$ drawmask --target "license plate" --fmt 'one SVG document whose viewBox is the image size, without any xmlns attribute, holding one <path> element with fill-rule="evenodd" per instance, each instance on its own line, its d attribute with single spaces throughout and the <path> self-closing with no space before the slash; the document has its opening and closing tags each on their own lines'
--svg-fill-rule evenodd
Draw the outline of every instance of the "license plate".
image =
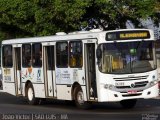
<svg viewBox="0 0 160 120">
<path fill-rule="evenodd" d="M 136 94 L 138 92 L 135 90 L 130 90 L 129 89 L 128 94 Z"/>
</svg>

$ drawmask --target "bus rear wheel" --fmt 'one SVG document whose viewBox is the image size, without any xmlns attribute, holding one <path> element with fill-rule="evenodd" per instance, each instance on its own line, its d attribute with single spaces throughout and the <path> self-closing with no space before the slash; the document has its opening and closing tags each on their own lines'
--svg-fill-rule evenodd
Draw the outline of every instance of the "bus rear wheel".
<svg viewBox="0 0 160 120">
<path fill-rule="evenodd" d="M 124 100 L 120 101 L 120 103 L 123 108 L 128 108 L 126 109 L 133 108 L 136 104 L 137 100 L 135 99 L 131 99 L 129 100 Z"/>
<path fill-rule="evenodd" d="M 84 95 L 82 89 L 80 87 L 76 87 L 74 91 L 75 101 L 75 103 L 78 108 L 85 109 L 89 109 L 91 106 L 92 105 L 84 100 Z"/>
<path fill-rule="evenodd" d="M 29 104 L 31 105 L 35 105 L 39 103 L 39 99 L 37 98 L 35 98 L 35 91 L 34 93 L 33 85 L 32 84 L 28 84 L 26 94 L 27 92 L 27 99 Z"/>
</svg>

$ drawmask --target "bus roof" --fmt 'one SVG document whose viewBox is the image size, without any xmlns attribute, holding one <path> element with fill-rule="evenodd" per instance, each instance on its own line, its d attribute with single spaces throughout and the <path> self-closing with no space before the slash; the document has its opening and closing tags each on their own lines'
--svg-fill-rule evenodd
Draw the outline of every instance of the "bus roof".
<svg viewBox="0 0 160 120">
<path fill-rule="evenodd" d="M 38 37 L 22 38 L 13 39 L 7 40 L 2 41 L 2 44 L 17 44 L 20 43 L 18 44 L 27 43 L 44 42 L 51 42 L 58 41 L 69 40 L 73 40 L 86 39 L 90 39 L 97 38 L 99 34 L 99 32 L 94 33 L 90 32 L 88 34 L 88 32 L 86 33 L 75 33 L 77 34 L 73 33 L 73 34 L 60 35 L 46 36 Z M 107 32 L 100 32 L 101 34 L 104 33 L 104 34 Z"/>
<path fill-rule="evenodd" d="M 58 41 L 69 40 L 73 40 L 88 39 L 99 38 L 101 36 L 106 42 L 105 37 L 106 39 L 106 33 L 116 32 L 123 31 L 134 31 L 138 30 L 139 31 L 144 30 L 149 31 L 150 35 L 150 39 L 146 39 L 149 40 L 154 40 L 154 34 L 152 30 L 146 29 L 121 29 L 117 30 L 103 31 L 83 31 L 75 32 L 67 34 L 64 34 L 63 36 L 62 32 L 60 35 L 46 36 L 38 37 L 22 38 L 12 39 L 8 40 L 4 40 L 3 39 L 2 44 L 16 44 L 29 43 L 44 42 L 51 42 Z"/>
</svg>

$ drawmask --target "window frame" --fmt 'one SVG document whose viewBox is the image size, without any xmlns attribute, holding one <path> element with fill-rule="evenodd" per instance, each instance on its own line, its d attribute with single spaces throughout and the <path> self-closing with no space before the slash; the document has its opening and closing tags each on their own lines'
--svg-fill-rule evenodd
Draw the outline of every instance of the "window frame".
<svg viewBox="0 0 160 120">
<path fill-rule="evenodd" d="M 32 60 L 32 64 L 31 65 L 32 65 L 32 67 L 34 67 L 34 68 L 41 68 L 42 67 L 42 44 L 41 43 L 34 43 L 31 45 L 31 60 Z M 39 55 L 35 54 L 36 52 L 35 51 L 37 50 L 34 48 L 33 47 L 35 47 L 35 45 L 40 45 L 40 49 L 38 51 L 41 50 L 41 55 L 40 54 Z M 36 56 L 38 56 L 39 58 L 41 58 L 41 59 L 38 60 L 40 61 L 40 64 L 37 65 L 36 64 L 35 65 L 33 61 L 35 59 L 35 61 L 36 61 Z M 32 52 L 35 52 L 35 53 Z M 34 51 L 35 50 L 35 51 Z M 35 63 L 36 63 L 36 62 Z"/>
<path fill-rule="evenodd" d="M 69 66 L 72 68 L 82 68 L 83 66 L 83 42 L 81 41 L 70 41 L 69 44 Z M 81 61 L 78 57 L 76 60 L 76 65 L 75 66 L 71 66 L 71 55 L 73 55 L 72 53 L 74 52 L 71 52 L 71 43 L 76 43 L 81 43 L 81 49 L 80 47 L 81 53 L 81 54 L 78 52 L 76 50 L 76 54 L 74 54 L 74 56 L 80 56 L 81 55 L 81 58 L 82 56 Z M 77 65 L 77 64 L 79 61 L 80 65 Z M 79 46 L 76 44 L 76 48 L 77 47 Z M 82 63 L 81 62 L 82 59 Z M 74 48 L 73 47 L 73 49 L 74 49 Z M 77 61 L 78 59 L 78 62 Z"/>
<path fill-rule="evenodd" d="M 27 44 L 22 44 L 22 66 L 23 68 L 29 68 L 29 67 L 32 67 L 32 44 L 27 43 Z M 25 51 L 23 51 L 23 49 L 25 49 L 24 46 L 26 46 L 26 45 L 30 45 L 30 61 L 28 63 L 31 62 L 30 65 L 28 64 L 27 66 L 24 62 L 24 60 L 26 60 L 26 55 L 25 55 L 26 53 Z M 25 57 L 24 57 L 25 56 Z"/>
<path fill-rule="evenodd" d="M 48 51 L 45 53 L 46 55 L 45 58 L 48 58 L 46 60 L 47 63 L 45 63 L 47 65 L 47 70 L 55 70 L 55 45 L 51 45 L 46 47 L 46 50 L 45 51 Z M 52 55 L 50 57 L 48 57 L 50 53 L 51 54 L 52 53 Z M 52 52 L 53 52 L 53 53 Z"/>
<path fill-rule="evenodd" d="M 5 68 L 12 68 L 13 66 L 13 49 L 12 45 L 3 45 L 2 48 L 2 66 Z M 4 65 L 4 63 L 5 59 L 4 61 L 5 57 L 3 57 L 7 55 L 5 54 L 4 53 L 4 47 L 11 47 L 11 53 L 10 51 L 11 55 L 8 56 L 11 57 L 11 65 Z"/>
<path fill-rule="evenodd" d="M 57 68 L 68 68 L 68 62 L 69 62 L 69 50 L 68 50 L 68 47 L 69 45 L 68 45 L 68 41 L 60 41 L 60 42 L 56 42 L 56 66 Z M 62 54 L 58 54 L 61 53 L 61 51 L 58 51 L 58 44 L 63 44 L 66 43 L 67 45 L 66 47 L 67 47 L 67 51 L 66 52 L 68 54 L 62 53 Z M 64 60 L 64 56 L 66 56 L 67 59 L 66 60 L 67 60 L 66 65 L 62 65 L 62 64 L 60 64 L 58 65 L 58 61 L 59 61 L 58 57 L 59 58 L 58 55 L 60 56 L 60 60 L 62 60 L 61 58 L 63 58 L 63 61 L 66 61 Z M 60 63 L 63 63 L 63 62 L 60 62 Z M 58 53 L 58 52 L 60 52 Z"/>
</svg>

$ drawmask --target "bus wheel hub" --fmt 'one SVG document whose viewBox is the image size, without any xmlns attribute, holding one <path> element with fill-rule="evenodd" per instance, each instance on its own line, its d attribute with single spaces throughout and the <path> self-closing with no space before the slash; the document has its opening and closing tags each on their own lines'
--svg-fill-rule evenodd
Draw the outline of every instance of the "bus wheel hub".
<svg viewBox="0 0 160 120">
<path fill-rule="evenodd" d="M 79 91 L 77 96 L 77 100 L 79 104 L 84 104 L 84 99 L 83 92 L 81 91 Z"/>
</svg>

